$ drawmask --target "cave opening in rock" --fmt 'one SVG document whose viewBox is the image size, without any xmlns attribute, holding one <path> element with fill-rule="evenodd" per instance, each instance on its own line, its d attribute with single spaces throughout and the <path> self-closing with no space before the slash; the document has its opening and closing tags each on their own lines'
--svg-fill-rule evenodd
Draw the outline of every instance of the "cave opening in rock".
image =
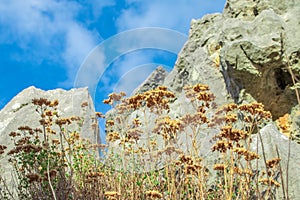
<svg viewBox="0 0 300 200">
<path fill-rule="evenodd" d="M 291 86 L 293 82 L 290 74 L 282 69 L 280 68 L 278 68 L 274 70 L 274 77 L 276 81 L 277 86 L 282 90 L 285 90 L 287 86 Z"/>
</svg>

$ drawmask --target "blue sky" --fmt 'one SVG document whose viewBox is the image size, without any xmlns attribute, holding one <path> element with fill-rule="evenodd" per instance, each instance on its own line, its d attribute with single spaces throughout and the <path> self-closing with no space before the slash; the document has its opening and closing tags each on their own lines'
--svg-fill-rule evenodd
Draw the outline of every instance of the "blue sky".
<svg viewBox="0 0 300 200">
<path fill-rule="evenodd" d="M 18 93 L 31 85 L 45 90 L 59 88 L 69 89 L 75 86 L 76 78 L 79 71 L 84 69 L 84 64 L 89 58 L 90 53 L 111 38 L 125 31 L 148 27 L 153 27 L 172 30 L 186 36 L 188 33 L 190 22 L 193 18 L 197 19 L 208 13 L 222 12 L 226 0 L 114 0 L 79 0 L 75 1 L 61 0 L 0 0 L 0 110 Z M 145 48 L 147 47 L 125 52 L 115 57 L 112 62 L 104 64 L 105 69 L 95 84 L 94 93 L 96 109 L 104 112 L 106 108 L 101 105 L 103 98 L 114 90 L 124 90 L 128 93 L 144 80 L 158 64 L 165 66 L 168 70 L 172 69 L 177 57 L 176 53 L 161 49 Z M 118 45 L 122 46 L 124 41 L 118 41 Z M 167 40 L 161 37 L 160 42 Z M 83 82 L 80 86 L 84 86 Z"/>
</svg>

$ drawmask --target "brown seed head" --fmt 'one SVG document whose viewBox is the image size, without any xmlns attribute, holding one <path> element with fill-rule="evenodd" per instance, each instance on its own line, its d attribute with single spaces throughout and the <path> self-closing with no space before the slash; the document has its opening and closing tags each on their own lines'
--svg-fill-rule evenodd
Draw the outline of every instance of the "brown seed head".
<svg viewBox="0 0 300 200">
<path fill-rule="evenodd" d="M 259 182 L 261 182 L 266 185 L 272 186 L 275 185 L 276 187 L 280 187 L 280 183 L 271 178 L 262 178 L 264 179 L 260 179 Z"/>
<path fill-rule="evenodd" d="M 163 196 L 160 192 L 155 190 L 150 190 L 152 191 L 146 191 L 146 195 L 151 198 L 155 198 L 154 199 L 156 198 L 159 199 L 163 197 Z"/>
<path fill-rule="evenodd" d="M 221 140 L 219 141 L 217 141 L 217 143 L 213 145 L 212 150 L 213 151 L 218 151 L 222 153 L 224 153 L 228 150 L 226 149 L 230 149 L 233 148 L 233 145 L 231 141 Z"/>
<path fill-rule="evenodd" d="M 227 168 L 227 166 L 223 164 L 215 164 L 213 168 L 215 170 L 223 171 L 223 170 Z"/>
<path fill-rule="evenodd" d="M 29 179 L 29 183 L 38 182 L 42 180 L 41 176 L 38 174 L 34 173 L 30 173 L 25 176 Z"/>
<path fill-rule="evenodd" d="M 45 105 L 46 106 L 50 106 L 51 102 L 52 101 L 50 101 L 45 98 L 41 98 L 37 99 L 33 99 L 32 102 L 34 105 L 41 106 Z"/>
<path fill-rule="evenodd" d="M 279 164 L 281 160 L 281 158 L 273 158 L 275 159 L 267 160 L 266 163 L 269 168 L 273 168 Z"/>
</svg>

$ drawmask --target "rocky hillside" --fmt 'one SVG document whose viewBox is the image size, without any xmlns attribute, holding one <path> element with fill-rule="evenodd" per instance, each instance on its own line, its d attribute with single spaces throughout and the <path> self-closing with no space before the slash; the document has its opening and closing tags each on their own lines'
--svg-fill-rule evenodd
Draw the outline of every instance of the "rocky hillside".
<svg viewBox="0 0 300 200">
<path fill-rule="evenodd" d="M 141 144 L 145 144 L 149 138 L 155 138 L 153 131 L 164 115 L 168 115 L 167 123 L 175 122 L 190 113 L 195 113 L 195 109 L 190 101 L 186 100 L 186 91 L 183 86 L 201 83 L 208 85 L 215 98 L 216 108 L 233 102 L 239 104 L 254 102 L 262 102 L 266 110 L 272 113 L 273 120 L 283 124 L 283 128 L 287 135 L 291 133 L 295 136 L 299 133 L 299 116 L 297 94 L 291 87 L 298 81 L 300 66 L 300 2 L 292 0 L 280 1 L 275 1 L 262 0 L 258 1 L 236 0 L 228 0 L 222 14 L 205 15 L 202 19 L 192 21 L 188 40 L 179 54 L 175 67 L 165 78 L 162 84 L 177 96 L 173 100 L 167 113 L 155 111 L 156 113 L 143 107 L 132 112 L 123 112 L 123 105 L 119 106 L 118 115 L 114 109 L 107 114 L 107 118 L 113 120 L 120 119 L 120 112 L 124 124 L 130 124 L 137 118 L 141 119 L 142 128 L 134 129 L 135 136 L 141 140 Z M 260 142 L 250 147 L 254 151 L 258 151 L 261 158 L 266 156 L 267 160 L 277 156 L 277 150 L 280 154 L 283 173 L 287 175 L 287 164 L 289 161 L 289 175 L 290 197 L 297 199 L 300 195 L 298 188 L 300 179 L 294 175 L 299 173 L 299 157 L 300 146 L 295 142 L 290 143 L 292 150 L 290 160 L 288 161 L 289 143 L 288 137 L 279 132 L 275 122 L 270 122 L 260 129 L 259 134 L 253 134 L 253 141 L 264 141 L 265 156 Z M 196 137 L 196 144 L 199 148 L 200 155 L 211 169 L 216 160 L 215 155 L 210 151 L 214 143 L 211 139 L 219 132 L 220 128 L 210 128 L 202 125 L 200 132 Z M 178 134 L 174 143 L 176 147 L 187 153 L 193 145 L 192 138 Z M 166 94 L 161 90 L 157 91 L 153 90 L 143 96 L 134 96 L 127 102 L 136 102 L 143 97 L 147 101 L 157 94 Z M 120 141 L 113 139 L 113 133 L 110 138 L 114 141 L 109 144 L 114 152 L 123 151 L 119 147 Z M 148 159 L 147 167 L 163 167 L 164 163 L 149 164 L 150 154 L 144 161 Z M 121 130 L 115 125 L 110 127 L 112 131 Z M 211 108 L 206 114 L 210 116 L 215 112 Z M 126 129 L 123 134 L 134 134 Z M 145 86 L 142 86 L 135 91 L 144 90 Z M 157 86 L 150 87 L 147 83 L 147 89 L 153 89 Z M 163 141 L 158 141 L 159 145 L 163 147 Z M 153 82 L 151 76 L 147 82 Z M 261 160 L 259 166 L 264 166 Z M 140 106 L 135 104 L 131 106 Z"/>
<path fill-rule="evenodd" d="M 198 161 L 206 167 L 208 173 L 214 178 L 216 174 L 213 169 L 220 159 L 212 150 L 213 145 L 218 151 L 218 144 L 222 143 L 220 134 L 230 130 L 235 130 L 239 134 L 245 134 L 237 138 L 231 138 L 231 144 L 245 138 L 245 148 L 261 159 L 254 163 L 258 170 L 247 171 L 251 176 L 258 179 L 258 174 L 264 170 L 268 160 L 276 162 L 280 160 L 281 173 L 266 173 L 274 182 L 288 185 L 289 199 L 299 199 L 300 195 L 299 187 L 300 183 L 300 145 L 295 141 L 288 140 L 289 135 L 299 139 L 300 113 L 298 106 L 299 96 L 295 89 L 299 86 L 300 70 L 300 0 L 227 0 L 223 13 L 206 15 L 201 19 L 192 21 L 188 40 L 179 54 L 175 67 L 169 74 L 161 67 L 157 68 L 141 86 L 135 90 L 135 94 L 122 104 L 106 114 L 107 141 L 109 146 L 108 156 L 116 154 L 123 156 L 104 164 L 113 165 L 110 169 L 125 170 L 131 169 L 140 163 L 142 166 L 137 173 L 147 172 L 153 169 L 159 171 L 167 165 L 170 158 L 177 160 L 182 155 L 190 154 L 197 158 L 202 157 Z M 58 111 L 60 116 L 81 116 L 84 123 L 75 128 L 80 130 L 83 137 L 88 138 L 93 142 L 98 142 L 97 132 L 91 128 L 95 111 L 92 100 L 86 88 L 82 89 L 44 91 L 31 87 L 18 94 L 0 113 L 0 142 L 11 148 L 12 144 L 8 136 L 11 131 L 17 130 L 19 126 L 26 125 L 34 127 L 39 126 L 35 109 L 31 102 L 33 98 L 43 97 L 52 101 L 57 99 L 59 103 Z M 222 127 L 216 120 L 224 121 L 217 115 L 232 109 L 239 109 L 239 115 L 226 116 L 227 127 Z M 242 106 L 236 106 L 260 101 L 262 104 L 253 104 L 246 108 L 253 112 L 253 118 L 247 118 L 245 114 L 247 110 Z M 113 94 L 106 102 L 115 105 L 115 101 L 119 101 L 124 95 Z M 10 170 L 4 158 L 1 162 L 6 177 L 10 177 Z M 282 193 L 275 189 L 273 198 L 282 199 Z M 216 110 L 225 105 L 230 105 L 219 112 Z M 238 151 L 242 149 L 239 143 L 234 149 Z M 224 145 L 229 151 L 233 152 L 233 147 Z M 248 160 L 244 161 L 237 165 L 245 166 Z M 196 92 L 202 92 L 202 96 L 197 96 Z M 230 120 L 239 122 L 232 125 Z M 217 122 L 213 127 L 210 122 Z M 189 85 L 197 85 L 194 87 L 185 87 Z M 258 124 L 257 119 L 264 121 Z M 176 174 L 182 175 L 179 169 Z M 279 176 L 285 177 L 284 182 Z M 160 85 L 166 86 L 155 89 Z M 252 122 L 251 127 L 246 124 Z M 193 165 L 185 160 L 189 166 Z M 266 111 L 261 108 L 263 104 Z M 268 118 L 271 112 L 272 118 Z M 277 124 L 281 125 L 279 130 Z"/>
</svg>

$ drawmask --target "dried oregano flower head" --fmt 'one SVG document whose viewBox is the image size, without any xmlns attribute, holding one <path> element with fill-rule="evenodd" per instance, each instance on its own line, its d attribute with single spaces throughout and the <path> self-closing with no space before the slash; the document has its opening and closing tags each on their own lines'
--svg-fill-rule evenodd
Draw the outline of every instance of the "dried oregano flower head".
<svg viewBox="0 0 300 200">
<path fill-rule="evenodd" d="M 265 161 L 267 162 L 266 163 L 269 169 L 270 168 L 274 168 L 275 167 L 280 163 L 281 159 L 282 158 L 274 158 L 270 160 Z"/>
<path fill-rule="evenodd" d="M 217 143 L 213 145 L 212 149 L 213 153 L 214 151 L 218 151 L 222 153 L 225 153 L 228 149 L 232 149 L 233 148 L 233 144 L 232 141 L 222 140 L 220 140 L 216 142 Z"/>
<path fill-rule="evenodd" d="M 50 106 L 51 103 L 52 102 L 45 98 L 40 98 L 38 99 L 33 99 L 32 102 L 34 105 L 43 106 L 43 105 L 48 106 Z"/>
<path fill-rule="evenodd" d="M 208 86 L 208 85 L 201 84 L 197 84 L 193 86 L 184 86 L 185 93 L 187 98 L 191 100 L 193 102 L 197 100 L 207 102 L 212 102 L 215 98 L 215 96 L 208 90 L 210 90 Z"/>
<path fill-rule="evenodd" d="M 156 199 L 161 199 L 163 196 L 161 193 L 155 190 L 150 190 L 152 191 L 146 191 L 147 198 L 148 197 Z"/>
<path fill-rule="evenodd" d="M 7 149 L 7 147 L 3 145 L 0 145 L 0 155 L 3 154 L 5 149 Z"/>
<path fill-rule="evenodd" d="M 272 117 L 270 111 L 265 111 L 264 109 L 264 105 L 261 103 L 253 102 L 255 103 L 245 104 L 238 106 L 239 110 L 251 114 L 251 116 L 256 118 L 257 121 L 261 119 L 271 119 Z"/>
<path fill-rule="evenodd" d="M 106 104 L 112 105 L 116 102 L 117 102 L 121 101 L 124 96 L 126 96 L 126 93 L 122 92 L 118 94 L 116 93 L 112 93 L 108 95 L 110 97 L 107 99 L 103 100 L 103 103 Z"/>
</svg>

